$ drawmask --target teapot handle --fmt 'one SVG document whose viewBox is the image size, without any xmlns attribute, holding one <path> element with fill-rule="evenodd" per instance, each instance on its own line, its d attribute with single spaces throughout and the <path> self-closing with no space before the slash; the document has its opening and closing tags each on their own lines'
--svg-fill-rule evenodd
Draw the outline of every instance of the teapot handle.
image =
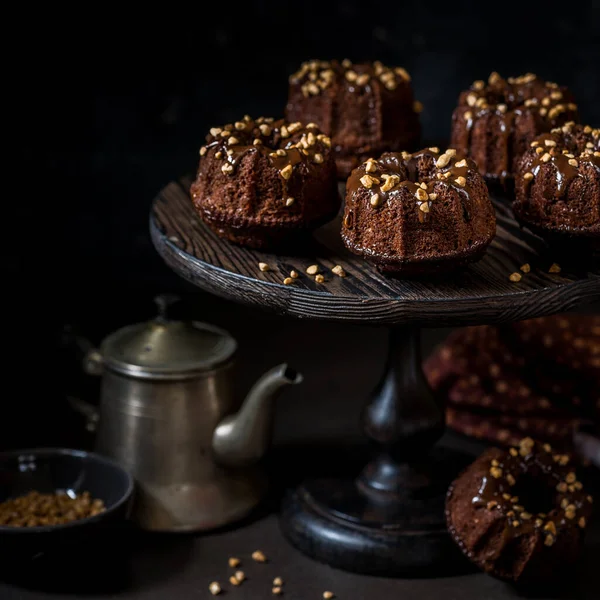
<svg viewBox="0 0 600 600">
<path fill-rule="evenodd" d="M 97 376 L 103 374 L 103 357 L 99 350 L 85 337 L 75 332 L 71 326 L 66 326 L 63 331 L 63 345 L 75 346 L 83 356 L 82 363 L 83 370 L 88 374 Z"/>
</svg>

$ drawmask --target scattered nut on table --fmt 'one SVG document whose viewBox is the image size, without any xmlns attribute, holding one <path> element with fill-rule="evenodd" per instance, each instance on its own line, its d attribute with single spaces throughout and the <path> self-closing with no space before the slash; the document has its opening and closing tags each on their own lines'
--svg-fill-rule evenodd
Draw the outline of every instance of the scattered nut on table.
<svg viewBox="0 0 600 600">
<path fill-rule="evenodd" d="M 221 587 L 219 583 L 215 581 L 216 582 L 211 582 L 209 586 L 209 590 L 212 595 L 218 595 L 222 592 Z"/>
<path fill-rule="evenodd" d="M 265 555 L 262 551 L 258 550 L 253 552 L 251 556 L 254 561 L 262 563 L 266 562 L 267 559 Z"/>
</svg>

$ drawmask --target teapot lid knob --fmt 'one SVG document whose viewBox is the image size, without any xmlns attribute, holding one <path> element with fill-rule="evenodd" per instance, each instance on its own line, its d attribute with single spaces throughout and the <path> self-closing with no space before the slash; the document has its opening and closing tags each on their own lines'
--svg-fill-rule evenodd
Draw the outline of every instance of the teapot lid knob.
<svg viewBox="0 0 600 600">
<path fill-rule="evenodd" d="M 154 300 L 158 310 L 157 320 L 162 321 L 169 321 L 169 316 L 170 308 L 174 305 L 178 303 L 180 299 L 177 295 L 168 293 L 164 293 L 156 296 Z"/>
</svg>

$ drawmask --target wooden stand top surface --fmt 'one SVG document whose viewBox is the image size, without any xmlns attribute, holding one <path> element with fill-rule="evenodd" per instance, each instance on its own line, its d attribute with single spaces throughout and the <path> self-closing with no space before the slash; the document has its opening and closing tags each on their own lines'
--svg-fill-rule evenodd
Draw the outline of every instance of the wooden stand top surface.
<svg viewBox="0 0 600 600">
<path fill-rule="evenodd" d="M 349 323 L 428 326 L 449 326 L 516 321 L 565 311 L 600 298 L 600 262 L 597 257 L 582 261 L 577 269 L 563 267 L 558 275 L 547 272 L 553 262 L 561 264 L 560 253 L 550 254 L 544 242 L 517 224 L 508 203 L 493 197 L 497 215 L 497 234 L 482 260 L 444 279 L 393 279 L 384 276 L 373 266 L 346 250 L 340 238 L 340 217 L 314 232 L 314 244 L 300 256 L 271 254 L 234 245 L 220 238 L 207 228 L 196 214 L 189 197 L 190 178 L 166 185 L 152 204 L 150 227 L 154 245 L 167 264 L 182 277 L 206 291 L 242 303 L 301 318 L 345 321 Z M 530 264 L 532 272 L 523 275 L 520 282 L 511 282 L 508 277 L 526 263 Z M 326 281 L 320 284 L 306 273 L 307 266 L 317 264 Z M 284 285 L 283 281 L 294 269 L 300 276 L 290 285 Z M 330 270 L 340 264 L 347 275 L 342 279 Z M 268 263 L 270 270 L 262 273 L 258 266 L 260 262 Z"/>
</svg>

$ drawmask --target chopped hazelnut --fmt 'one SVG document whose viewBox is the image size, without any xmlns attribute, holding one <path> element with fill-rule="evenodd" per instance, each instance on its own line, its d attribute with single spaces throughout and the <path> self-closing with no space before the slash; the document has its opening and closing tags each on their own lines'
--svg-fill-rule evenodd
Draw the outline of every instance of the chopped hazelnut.
<svg viewBox="0 0 600 600">
<path fill-rule="evenodd" d="M 221 592 L 221 588 L 219 583 L 217 582 L 211 582 L 209 586 L 209 590 L 212 595 L 219 595 Z"/>
<path fill-rule="evenodd" d="M 444 153 L 437 159 L 436 163 L 436 167 L 441 168 L 447 166 L 450 161 L 451 157 L 446 153 Z"/>
<path fill-rule="evenodd" d="M 299 276 L 298 272 L 294 270 L 293 269 L 290 273 L 290 277 L 294 279 L 297 279 Z"/>
<path fill-rule="evenodd" d="M 283 580 L 280 578 L 282 577 L 276 577 L 275 579 L 274 577 L 273 584 L 275 586 L 279 586 L 279 587 L 283 585 Z"/>
<path fill-rule="evenodd" d="M 319 271 L 319 266 L 317 265 L 310 265 L 306 270 L 307 274 L 312 275 L 316 275 Z"/>
<path fill-rule="evenodd" d="M 239 584 L 245 580 L 245 575 L 243 571 L 239 570 L 235 572 L 234 577 Z"/>
<path fill-rule="evenodd" d="M 549 161 L 551 159 L 551 155 L 548 153 L 544 153 L 542 157 L 541 156 L 541 161 L 545 163 Z"/>
<path fill-rule="evenodd" d="M 223 155 L 221 151 L 217 151 L 215 154 L 215 158 L 220 159 L 221 159 Z"/>
<path fill-rule="evenodd" d="M 259 127 L 259 129 L 262 135 L 265 136 L 269 136 L 271 133 L 271 127 L 265 124 L 261 124 Z"/>
<path fill-rule="evenodd" d="M 375 207 L 379 206 L 381 203 L 380 195 L 376 193 L 375 193 L 371 195 L 370 200 L 370 204 Z"/>
<path fill-rule="evenodd" d="M 418 188 L 415 193 L 416 198 L 421 201 L 425 201 L 428 200 L 428 195 L 426 191 L 421 188 Z"/>
<path fill-rule="evenodd" d="M 466 159 L 462 159 L 462 160 L 456 163 L 455 162 L 455 167 L 467 167 L 467 163 Z"/>
<path fill-rule="evenodd" d="M 568 162 L 568 164 L 574 167 L 577 167 L 578 165 L 578 161 L 574 159 L 569 159 Z"/>
<path fill-rule="evenodd" d="M 434 192 L 429 194 L 429 199 L 432 200 L 436 200 L 437 198 L 437 193 Z"/>
<path fill-rule="evenodd" d="M 366 172 L 375 172 L 377 169 L 377 163 L 371 159 L 366 162 L 365 168 Z"/>
<path fill-rule="evenodd" d="M 323 596 L 324 600 L 331 600 L 334 596 L 333 592 L 329 591 L 325 591 L 324 593 L 323 591 Z"/>
<path fill-rule="evenodd" d="M 424 213 L 428 213 L 430 212 L 430 208 L 427 202 L 421 202 L 418 206 L 420 211 L 421 210 Z"/>
<path fill-rule="evenodd" d="M 294 204 L 295 200 L 293 197 L 288 197 L 285 202 L 286 207 L 292 206 Z"/>
<path fill-rule="evenodd" d="M 545 545 L 548 546 L 552 546 L 554 543 L 554 537 L 551 535 L 546 535 L 544 542 Z"/>
<path fill-rule="evenodd" d="M 290 179 L 293 169 L 292 165 L 288 165 L 280 171 L 280 175 L 286 180 Z"/>
<path fill-rule="evenodd" d="M 202 146 L 199 152 L 200 156 L 204 156 L 206 154 L 207 150 L 208 149 L 204 146 Z"/>
<path fill-rule="evenodd" d="M 529 172 L 526 172 L 523 177 L 525 181 L 529 180 L 532 180 L 534 177 L 533 173 Z"/>
<path fill-rule="evenodd" d="M 265 555 L 262 551 L 258 550 L 253 552 L 251 556 L 253 560 L 257 562 L 264 563 L 268 560 L 267 559 Z"/>
<path fill-rule="evenodd" d="M 549 273 L 559 273 L 561 272 L 561 268 L 560 267 L 557 263 L 553 263 L 549 269 Z"/>
<path fill-rule="evenodd" d="M 231 557 L 228 561 L 229 566 L 233 568 L 239 566 L 241 562 L 239 558 L 235 557 Z M 268 265 L 265 263 L 259 263 L 259 267 L 261 271 L 268 271 L 269 269 Z M 262 268 L 265 267 L 267 268 Z"/>
<path fill-rule="evenodd" d="M 229 581 L 231 585 L 235 586 L 239 586 L 241 582 L 233 575 L 229 577 Z"/>
<path fill-rule="evenodd" d="M 323 275 L 321 274 L 317 274 L 315 277 L 315 281 L 318 283 L 323 283 L 325 280 Z"/>
<path fill-rule="evenodd" d="M 454 180 L 457 184 L 461 186 L 465 186 L 466 184 L 466 178 L 462 176 L 459 176 Z"/>
<path fill-rule="evenodd" d="M 516 272 L 515 272 L 510 275 L 509 279 L 514 282 L 518 282 L 522 279 L 522 275 L 520 273 Z"/>
<path fill-rule="evenodd" d="M 284 285 L 288 285 L 292 284 L 294 280 L 290 277 L 286 277 L 283 281 Z M 263 561 L 259 561 L 257 562 L 261 562 Z M 254 554 L 253 557 L 254 559 Z M 254 560 L 256 560 L 255 558 Z"/>
<path fill-rule="evenodd" d="M 525 273 L 529 273 L 531 269 L 529 263 L 524 263 L 520 268 L 521 271 Z"/>
<path fill-rule="evenodd" d="M 266 263 L 262 262 L 259 262 L 258 264 L 260 272 L 266 272 L 270 270 L 270 266 Z M 238 566 L 240 563 L 239 559 L 235 558 L 230 558 L 229 561 L 229 566 L 234 567 Z"/>
<path fill-rule="evenodd" d="M 580 528 L 585 528 L 586 524 L 586 520 L 585 517 L 581 517 L 578 521 L 578 524 Z"/>
<path fill-rule="evenodd" d="M 509 473 L 506 477 L 507 481 L 508 482 L 510 486 L 514 486 L 516 482 L 516 481 L 513 475 Z"/>
<path fill-rule="evenodd" d="M 336 265 L 332 268 L 332 272 L 340 277 L 344 277 L 347 275 L 346 274 L 342 266 L 340 265 Z"/>
<path fill-rule="evenodd" d="M 234 169 L 233 165 L 226 163 L 222 165 L 221 169 L 224 174 L 231 174 L 234 170 Z"/>
<path fill-rule="evenodd" d="M 272 589 L 272 594 L 275 595 L 281 595 L 282 593 L 282 588 L 279 586 L 274 586 Z"/>
<path fill-rule="evenodd" d="M 228 145 L 235 145 L 239 144 L 239 140 L 236 137 L 232 136 L 228 138 Z"/>
<path fill-rule="evenodd" d="M 491 468 L 490 469 L 490 473 L 493 477 L 497 479 L 501 477 L 502 475 L 502 469 L 497 467 L 493 467 Z"/>
<path fill-rule="evenodd" d="M 324 163 L 323 162 L 324 160 L 322 154 L 318 153 L 316 153 L 313 158 L 313 161 L 318 164 Z"/>
<path fill-rule="evenodd" d="M 536 150 L 536 154 L 538 154 L 538 155 L 543 153 L 544 151 L 542 147 L 537 147 Z"/>
<path fill-rule="evenodd" d="M 360 178 L 360 180 L 361 184 L 368 189 L 371 188 L 374 183 L 378 183 L 377 179 L 372 177 L 369 175 L 365 175 Z"/>
<path fill-rule="evenodd" d="M 486 506 L 488 510 L 491 510 L 498 505 L 497 501 L 493 500 L 487 502 Z"/>
<path fill-rule="evenodd" d="M 555 141 L 550 139 L 545 139 L 544 142 L 545 146 L 550 147 L 554 147 L 556 146 L 556 142 Z"/>
</svg>

